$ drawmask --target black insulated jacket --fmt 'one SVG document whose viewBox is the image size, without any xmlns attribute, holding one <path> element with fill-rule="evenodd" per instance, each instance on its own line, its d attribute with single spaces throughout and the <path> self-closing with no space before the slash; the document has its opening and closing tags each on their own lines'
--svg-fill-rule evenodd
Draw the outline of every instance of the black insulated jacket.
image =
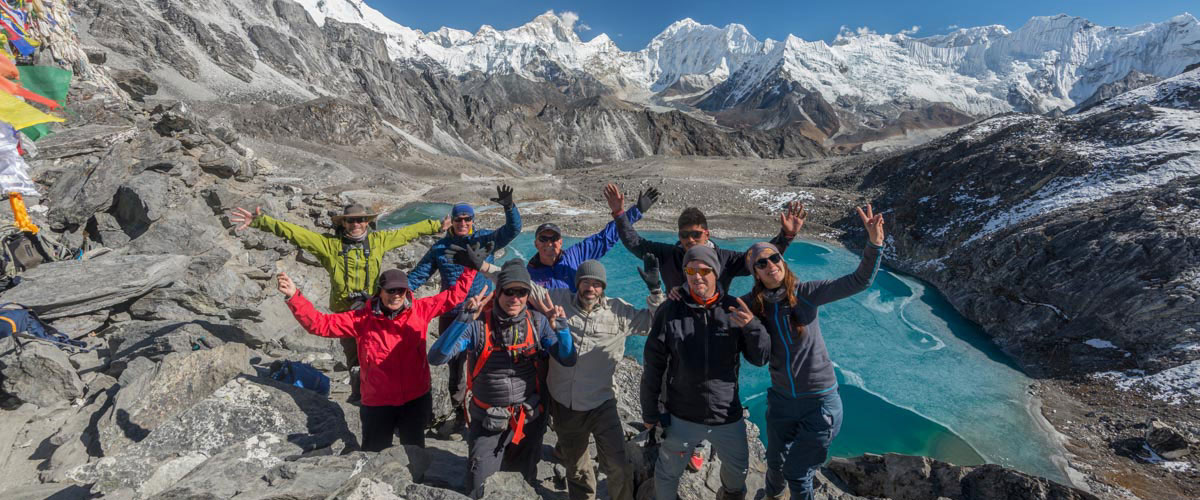
<svg viewBox="0 0 1200 500">
<path fill-rule="evenodd" d="M 664 406 L 672 417 L 707 425 L 719 425 L 737 422 L 743 415 L 738 383 L 740 362 L 742 356 L 753 365 L 761 366 L 767 363 L 771 346 L 769 333 L 757 318 L 741 329 L 732 322 L 728 308 L 737 306 L 737 298 L 726 295 L 722 289 L 722 297 L 711 307 L 700 306 L 689 295 L 678 301 L 668 301 L 659 307 L 645 345 L 643 377 L 641 383 L 640 398 L 644 422 L 657 423 L 660 419 L 659 401 L 665 390 Z"/>
</svg>

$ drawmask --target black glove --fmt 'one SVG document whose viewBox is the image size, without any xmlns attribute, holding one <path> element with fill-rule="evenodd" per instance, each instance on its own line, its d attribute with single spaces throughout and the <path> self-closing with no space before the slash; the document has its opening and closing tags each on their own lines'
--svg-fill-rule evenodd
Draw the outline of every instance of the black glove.
<svg viewBox="0 0 1200 500">
<path fill-rule="evenodd" d="M 513 206 L 513 189 L 507 185 L 501 185 L 497 187 L 497 192 L 498 194 L 496 198 L 491 198 L 492 201 L 501 205 L 507 210 Z"/>
<path fill-rule="evenodd" d="M 661 284 L 661 279 L 659 271 L 659 262 L 655 255 L 651 253 L 646 253 L 643 258 L 644 268 L 639 267 L 638 272 L 650 291 L 656 291 L 660 290 Z"/>
<path fill-rule="evenodd" d="M 659 200 L 660 192 L 655 188 L 652 187 L 647 190 L 640 192 L 637 203 L 637 208 L 644 214 Z"/>
<path fill-rule="evenodd" d="M 464 248 L 458 245 L 450 245 L 445 252 L 447 259 L 456 264 L 469 268 L 477 270 L 481 269 L 486 259 L 492 252 L 494 248 L 494 242 L 488 242 L 486 246 L 481 248 L 478 243 L 471 244 L 468 248 Z"/>
</svg>

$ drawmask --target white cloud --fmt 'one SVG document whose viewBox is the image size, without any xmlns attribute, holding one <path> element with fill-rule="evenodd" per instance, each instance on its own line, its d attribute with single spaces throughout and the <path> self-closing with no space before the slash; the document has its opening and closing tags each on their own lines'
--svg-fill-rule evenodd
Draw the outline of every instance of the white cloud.
<svg viewBox="0 0 1200 500">
<path fill-rule="evenodd" d="M 876 32 L 868 27 L 863 26 L 852 30 L 844 25 L 840 27 L 839 32 L 835 39 L 846 39 L 863 36 L 876 34 Z"/>
<path fill-rule="evenodd" d="M 948 26 L 945 28 L 950 31 L 957 30 L 961 27 L 960 26 L 956 24 L 952 24 Z"/>
<path fill-rule="evenodd" d="M 910 29 L 902 30 L 898 33 L 909 36 L 914 35 L 918 33 L 921 27 L 917 25 L 913 25 Z"/>
<path fill-rule="evenodd" d="M 559 14 L 559 18 L 566 24 L 571 27 L 573 27 L 579 19 L 579 15 L 572 11 L 565 11 Z"/>
<path fill-rule="evenodd" d="M 579 31 L 590 31 L 592 28 L 588 25 L 584 23 L 581 23 L 575 28 Z"/>
</svg>

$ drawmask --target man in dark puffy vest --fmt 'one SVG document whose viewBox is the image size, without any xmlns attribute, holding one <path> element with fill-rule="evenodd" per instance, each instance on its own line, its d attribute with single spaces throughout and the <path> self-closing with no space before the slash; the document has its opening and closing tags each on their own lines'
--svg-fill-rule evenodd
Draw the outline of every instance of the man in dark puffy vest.
<svg viewBox="0 0 1200 500">
<path fill-rule="evenodd" d="M 481 293 L 469 300 L 461 313 L 431 348 L 428 357 L 431 364 L 444 364 L 463 352 L 468 353 L 467 371 L 468 399 L 466 403 L 470 420 L 467 435 L 469 449 L 468 476 L 471 489 L 476 489 L 491 475 L 502 469 L 521 472 L 530 483 L 534 482 L 546 427 L 545 406 L 546 396 L 540 380 L 539 372 L 551 356 L 564 366 L 573 366 L 578 358 L 562 307 L 553 307 L 550 318 L 528 307 L 532 283 L 524 262 L 514 258 L 503 265 L 498 276 L 494 301 Z"/>
</svg>

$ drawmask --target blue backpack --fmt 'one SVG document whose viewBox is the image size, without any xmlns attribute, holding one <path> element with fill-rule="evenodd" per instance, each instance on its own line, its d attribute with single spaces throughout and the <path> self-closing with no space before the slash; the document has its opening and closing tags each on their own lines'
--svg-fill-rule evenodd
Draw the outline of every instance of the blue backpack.
<svg viewBox="0 0 1200 500">
<path fill-rule="evenodd" d="M 271 366 L 270 375 L 272 379 L 288 384 L 314 391 L 327 397 L 330 390 L 330 379 L 320 371 L 308 364 L 300 362 L 287 360 L 277 360 Z"/>
<path fill-rule="evenodd" d="M 19 343 L 19 338 L 45 341 L 53 343 L 61 348 L 71 350 L 87 350 L 84 342 L 72 339 L 67 335 L 42 322 L 31 309 L 20 304 L 10 303 L 0 304 L 0 339 L 12 336 Z"/>
</svg>

